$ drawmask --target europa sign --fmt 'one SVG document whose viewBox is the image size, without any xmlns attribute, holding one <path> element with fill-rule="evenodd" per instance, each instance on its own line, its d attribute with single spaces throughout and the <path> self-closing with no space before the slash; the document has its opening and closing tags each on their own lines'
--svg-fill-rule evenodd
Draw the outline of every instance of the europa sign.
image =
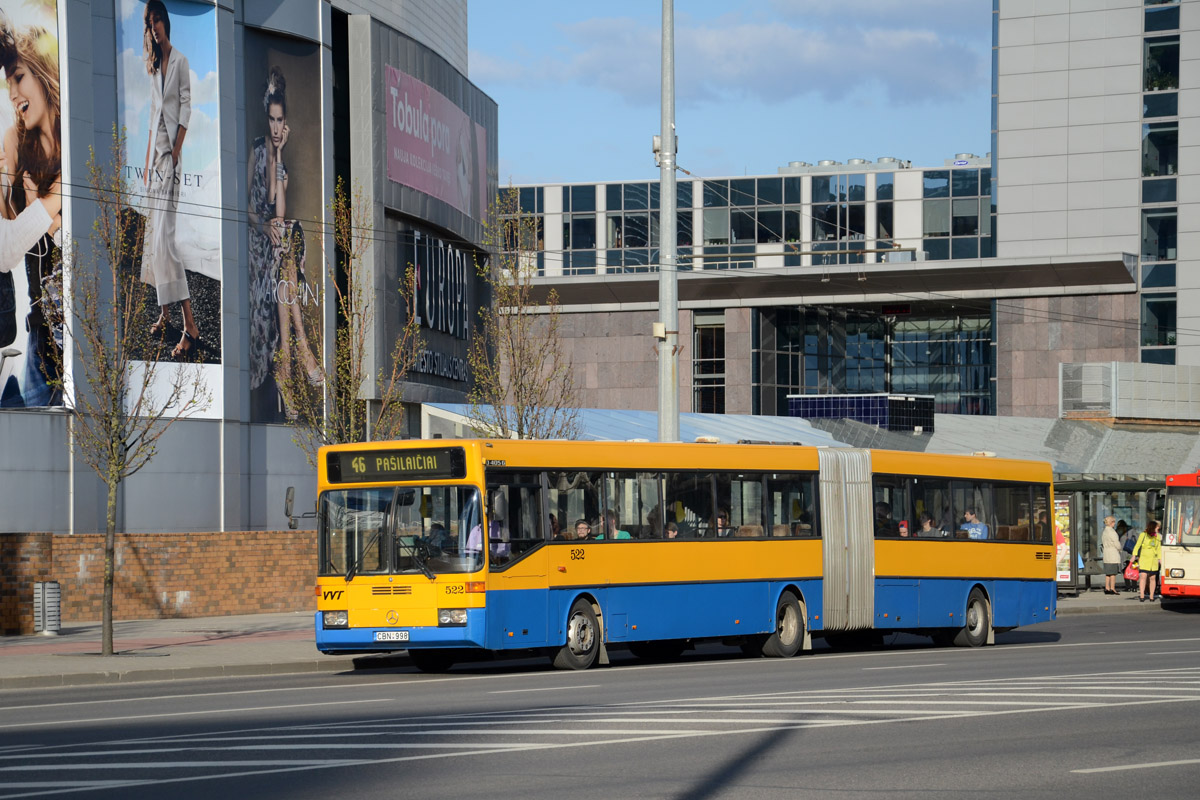
<svg viewBox="0 0 1200 800">
<path fill-rule="evenodd" d="M 424 337 L 429 347 L 421 351 L 411 371 L 465 383 L 470 377 L 465 357 L 465 346 L 476 311 L 473 287 L 476 272 L 474 252 L 418 230 L 411 229 L 399 233 L 399 263 L 402 269 L 412 268 L 415 273 L 412 307 L 416 323 L 431 334 Z"/>
<path fill-rule="evenodd" d="M 387 89 L 386 99 L 387 167 L 389 180 L 408 186 L 445 202 L 476 220 L 486 221 L 486 131 L 448 98 L 417 79 L 390 66 L 385 66 Z"/>
</svg>

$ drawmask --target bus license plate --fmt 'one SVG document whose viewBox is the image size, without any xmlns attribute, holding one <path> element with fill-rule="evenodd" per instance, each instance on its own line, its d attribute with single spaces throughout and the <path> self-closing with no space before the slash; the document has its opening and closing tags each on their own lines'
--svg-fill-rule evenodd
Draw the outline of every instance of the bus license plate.
<svg viewBox="0 0 1200 800">
<path fill-rule="evenodd" d="M 409 641 L 409 631 L 375 631 L 374 638 L 375 641 Z"/>
</svg>

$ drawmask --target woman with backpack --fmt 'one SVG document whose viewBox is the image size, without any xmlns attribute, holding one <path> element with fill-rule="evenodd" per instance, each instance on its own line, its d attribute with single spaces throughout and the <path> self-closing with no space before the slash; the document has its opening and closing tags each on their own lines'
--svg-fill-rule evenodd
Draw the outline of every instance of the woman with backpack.
<svg viewBox="0 0 1200 800">
<path fill-rule="evenodd" d="M 1147 598 L 1146 594 L 1147 586 L 1149 587 L 1149 600 L 1161 599 L 1161 595 L 1155 596 L 1156 586 L 1161 556 L 1161 543 L 1158 536 L 1159 523 L 1151 519 L 1147 524 L 1146 530 L 1139 536 L 1132 553 L 1132 563 L 1139 568 L 1139 602 L 1144 602 Z"/>
</svg>

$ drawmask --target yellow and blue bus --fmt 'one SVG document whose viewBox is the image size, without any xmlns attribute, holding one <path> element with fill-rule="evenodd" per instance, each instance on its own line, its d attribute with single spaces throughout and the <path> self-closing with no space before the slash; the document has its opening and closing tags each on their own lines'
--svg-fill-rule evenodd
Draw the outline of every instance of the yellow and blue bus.
<svg viewBox="0 0 1200 800">
<path fill-rule="evenodd" d="M 988 645 L 996 632 L 1055 618 L 1056 595 L 1050 466 L 1045 463 L 965 456 L 765 444 L 448 440 L 333 445 L 320 451 L 316 646 L 325 653 L 364 653 L 406 649 L 417 667 L 434 672 L 485 653 L 545 652 L 559 668 L 580 669 L 607 662 L 609 648 L 620 646 L 648 659 L 670 658 L 701 640 L 738 644 L 748 654 L 786 658 L 811 648 L 814 635 L 835 646 L 856 644 L 902 630 L 965 646 Z"/>
</svg>

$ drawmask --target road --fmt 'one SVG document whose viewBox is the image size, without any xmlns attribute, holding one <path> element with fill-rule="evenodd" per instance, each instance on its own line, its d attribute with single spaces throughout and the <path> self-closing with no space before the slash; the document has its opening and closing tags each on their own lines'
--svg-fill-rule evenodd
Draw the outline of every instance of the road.
<svg viewBox="0 0 1200 800">
<path fill-rule="evenodd" d="M 544 659 L 467 665 L 443 676 L 423 675 L 406 666 L 358 673 L 0 692 L 0 798 L 67 796 L 95 798 L 349 798 L 516 797 L 523 798 L 759 798 L 904 796 L 1195 798 L 1200 790 L 1200 614 L 1162 613 L 1076 616 L 997 636 L 997 646 L 978 649 L 936 648 L 920 637 L 905 637 L 880 650 L 840 653 L 824 649 L 791 660 L 747 659 L 731 648 L 709 646 L 672 664 L 646 664 L 615 652 L 612 666 L 581 672 L 551 671 Z"/>
</svg>

